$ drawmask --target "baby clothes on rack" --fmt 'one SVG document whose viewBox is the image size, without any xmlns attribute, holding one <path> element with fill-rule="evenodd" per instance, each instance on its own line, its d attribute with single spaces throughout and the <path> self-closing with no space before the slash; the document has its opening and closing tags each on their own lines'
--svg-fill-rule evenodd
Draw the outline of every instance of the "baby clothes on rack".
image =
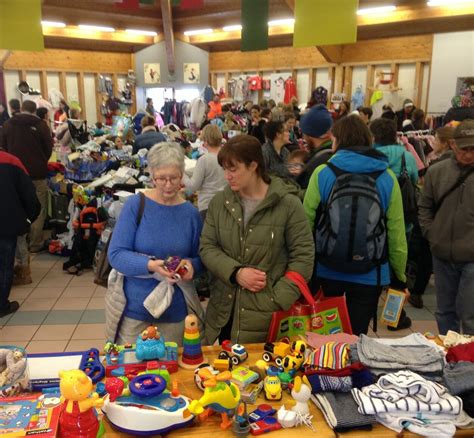
<svg viewBox="0 0 474 438">
<path fill-rule="evenodd" d="M 283 102 L 285 95 L 285 80 L 280 76 L 279 78 L 274 81 L 274 87 L 272 87 L 272 94 L 274 97 L 275 102 L 278 103 Z"/>
<path fill-rule="evenodd" d="M 284 97 L 284 101 L 285 105 L 290 103 L 292 98 L 297 96 L 297 90 L 296 83 L 293 78 L 294 77 L 290 77 L 285 81 L 284 85 L 285 91 Z"/>
</svg>

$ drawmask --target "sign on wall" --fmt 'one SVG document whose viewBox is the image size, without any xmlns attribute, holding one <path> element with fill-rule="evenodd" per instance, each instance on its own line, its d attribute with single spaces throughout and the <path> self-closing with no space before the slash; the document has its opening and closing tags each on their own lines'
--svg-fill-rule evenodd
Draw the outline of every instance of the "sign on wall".
<svg viewBox="0 0 474 438">
<path fill-rule="evenodd" d="M 158 63 L 145 63 L 144 66 L 144 80 L 145 84 L 157 84 L 161 83 L 161 79 L 160 64 Z"/>
<path fill-rule="evenodd" d="M 184 74 L 183 82 L 186 84 L 199 84 L 200 82 L 200 64 L 198 63 L 184 63 L 183 76 Z"/>
</svg>

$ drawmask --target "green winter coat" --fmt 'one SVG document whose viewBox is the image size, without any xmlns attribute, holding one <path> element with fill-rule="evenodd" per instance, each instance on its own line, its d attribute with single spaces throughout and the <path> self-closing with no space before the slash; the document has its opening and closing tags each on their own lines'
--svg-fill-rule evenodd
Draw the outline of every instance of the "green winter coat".
<svg viewBox="0 0 474 438">
<path fill-rule="evenodd" d="M 244 230 L 243 223 L 243 211 L 238 195 L 228 187 L 214 197 L 209 206 L 201 238 L 200 255 L 203 262 L 212 274 L 211 293 L 206 315 L 206 334 L 211 344 L 216 340 L 222 327 L 226 325 L 233 310 L 233 322 L 231 336 L 232 342 L 245 343 L 265 342 L 273 311 L 289 309 L 299 296 L 298 286 L 283 277 L 286 271 L 297 271 L 308 281 L 312 274 L 314 259 L 314 246 L 312 234 L 301 202 L 296 195 L 297 187 L 273 176 L 266 198 L 260 203 Z M 231 275 L 240 267 L 254 267 L 267 273 L 267 287 L 263 290 L 255 294 L 231 282 Z"/>
</svg>

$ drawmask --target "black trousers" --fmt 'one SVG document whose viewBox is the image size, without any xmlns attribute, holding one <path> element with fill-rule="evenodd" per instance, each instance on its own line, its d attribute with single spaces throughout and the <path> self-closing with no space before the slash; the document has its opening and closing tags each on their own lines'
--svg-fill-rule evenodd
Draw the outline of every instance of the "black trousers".
<svg viewBox="0 0 474 438">
<path fill-rule="evenodd" d="M 9 297 L 12 285 L 13 279 L 15 256 L 17 237 L 8 237 L 0 238 L 0 311 L 9 308 Z"/>
<path fill-rule="evenodd" d="M 378 303 L 382 290 L 382 286 L 370 286 L 359 284 L 321 278 L 320 281 L 323 291 L 325 297 L 332 297 L 345 295 L 347 306 L 352 328 L 353 334 L 358 335 L 362 334 L 367 334 L 371 318 L 376 318 Z"/>
</svg>

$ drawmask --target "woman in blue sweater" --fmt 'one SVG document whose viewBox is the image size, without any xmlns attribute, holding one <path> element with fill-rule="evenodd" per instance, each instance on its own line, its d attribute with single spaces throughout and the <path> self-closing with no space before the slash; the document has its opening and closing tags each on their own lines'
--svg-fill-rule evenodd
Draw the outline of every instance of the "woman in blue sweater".
<svg viewBox="0 0 474 438">
<path fill-rule="evenodd" d="M 160 282 L 151 276 L 156 273 L 167 279 L 171 279 L 173 274 L 164 268 L 164 260 L 169 256 L 178 256 L 182 258 L 187 268 L 187 273 L 181 278 L 189 286 L 194 276 L 202 270 L 201 261 L 198 254 L 202 222 L 197 209 L 188 202 L 184 201 L 179 193 L 184 172 L 184 157 L 179 145 L 172 143 L 162 143 L 153 147 L 148 154 L 149 169 L 156 188 L 145 192 L 143 217 L 138 221 L 141 200 L 139 195 L 131 196 L 126 202 L 116 225 L 110 245 L 108 254 L 111 266 L 124 275 L 124 290 L 127 302 L 123 318 L 119 328 L 118 343 L 135 342 L 137 335 L 151 323 L 156 324 L 166 341 L 182 342 L 185 316 L 189 313 L 202 313 L 197 294 L 189 292 L 189 287 L 181 287 L 175 284 L 173 297 L 170 305 L 156 321 L 143 305 L 144 301 Z"/>
</svg>

